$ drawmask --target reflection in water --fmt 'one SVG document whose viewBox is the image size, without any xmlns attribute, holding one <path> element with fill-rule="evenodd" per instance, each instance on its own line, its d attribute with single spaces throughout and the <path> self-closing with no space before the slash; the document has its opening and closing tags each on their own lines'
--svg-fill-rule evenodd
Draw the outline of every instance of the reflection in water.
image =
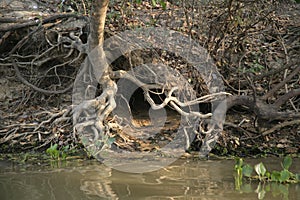
<svg viewBox="0 0 300 200">
<path fill-rule="evenodd" d="M 257 183 L 245 184 L 243 190 L 237 191 L 235 189 L 233 174 L 233 169 L 234 161 L 194 161 L 178 160 L 173 165 L 154 172 L 142 174 L 131 174 L 113 170 L 97 162 L 81 163 L 67 163 L 67 167 L 49 169 L 37 168 L 27 169 L 16 167 L 9 163 L 0 162 L 0 195 L 2 200 L 37 199 L 49 199 L 53 200 L 64 199 L 128 199 L 201 199 L 205 200 L 220 199 L 258 199 L 256 191 Z M 298 199 L 300 190 L 299 185 L 290 185 L 285 187 L 286 191 L 283 197 L 282 192 L 276 195 L 268 191 L 268 187 L 267 183 L 264 187 L 266 194 L 264 199 Z M 270 188 L 277 188 L 283 186 L 270 185 Z M 280 163 L 279 159 L 276 164 Z"/>
</svg>

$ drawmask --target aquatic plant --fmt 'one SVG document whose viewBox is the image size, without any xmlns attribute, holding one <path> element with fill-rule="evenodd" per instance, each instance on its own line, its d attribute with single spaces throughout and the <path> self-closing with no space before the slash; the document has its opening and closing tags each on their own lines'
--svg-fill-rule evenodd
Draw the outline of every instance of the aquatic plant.
<svg viewBox="0 0 300 200">
<path fill-rule="evenodd" d="M 69 145 L 65 146 L 64 146 L 60 149 L 58 149 L 58 145 L 56 144 L 52 145 L 51 143 L 51 145 L 46 151 L 47 154 L 50 155 L 52 159 L 56 160 L 63 159 L 61 160 L 66 160 L 66 157 L 67 159 L 69 149 Z"/>
<path fill-rule="evenodd" d="M 281 165 L 283 169 L 280 171 L 273 170 L 272 172 L 267 171 L 265 165 L 261 162 L 257 164 L 253 167 L 252 166 L 248 164 L 244 164 L 244 160 L 241 158 L 236 158 L 236 162 L 234 168 L 236 172 L 236 180 L 237 186 L 242 184 L 242 179 L 245 177 L 252 180 L 259 180 L 260 182 L 264 182 L 268 181 L 268 182 L 289 183 L 299 183 L 300 178 L 300 174 L 295 174 L 289 171 L 289 169 L 292 164 L 292 159 L 290 156 L 286 156 L 281 164 Z M 256 175 L 252 175 L 254 170 L 256 173 Z"/>
<path fill-rule="evenodd" d="M 258 199 L 264 199 L 266 192 L 271 192 L 274 196 L 281 195 L 285 199 L 289 199 L 288 196 L 289 193 L 288 190 L 289 183 L 299 183 L 300 174 L 298 173 L 295 174 L 289 171 L 289 169 L 292 164 L 292 159 L 290 156 L 286 156 L 281 164 L 283 169 L 280 171 L 275 170 L 271 172 L 268 171 L 263 163 L 261 162 L 257 164 L 253 167 L 249 164 L 245 164 L 243 158 L 236 158 L 236 162 L 234 167 L 235 171 L 235 186 L 237 191 L 249 193 L 253 191 L 251 185 L 254 182 L 243 183 L 243 179 L 253 180 L 259 181 L 256 189 L 255 190 L 258 196 Z M 253 171 L 255 171 L 256 175 L 253 175 Z"/>
</svg>

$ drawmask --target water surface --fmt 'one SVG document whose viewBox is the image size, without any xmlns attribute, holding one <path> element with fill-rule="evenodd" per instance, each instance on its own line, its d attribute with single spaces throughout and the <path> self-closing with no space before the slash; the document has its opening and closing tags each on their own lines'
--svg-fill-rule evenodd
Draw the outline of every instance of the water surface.
<svg viewBox="0 0 300 200">
<path fill-rule="evenodd" d="M 258 187 L 262 188 L 266 191 L 263 199 L 273 199 L 271 200 L 284 199 L 295 200 L 300 199 L 300 184 L 295 184 L 289 185 L 269 184 L 259 185 L 255 182 L 244 184 L 238 191 L 235 185 L 234 174 L 233 168 L 234 164 L 234 160 L 216 160 L 200 161 L 179 159 L 172 165 L 157 171 L 141 174 L 131 174 L 118 171 L 111 169 L 96 161 L 76 161 L 61 163 L 52 163 L 52 166 L 46 167 L 19 165 L 4 161 L 0 161 L 0 200 L 31 200 L 38 199 L 45 200 L 110 199 L 147 199 L 196 199 L 211 200 L 222 199 L 227 200 L 254 199 L 258 199 Z M 280 169 L 280 163 L 281 159 L 268 158 L 262 160 L 270 171 L 274 169 Z M 300 163 L 300 159 L 295 159 L 291 171 L 295 172 Z M 258 164 L 261 160 L 247 160 L 247 161 L 253 164 Z"/>
</svg>

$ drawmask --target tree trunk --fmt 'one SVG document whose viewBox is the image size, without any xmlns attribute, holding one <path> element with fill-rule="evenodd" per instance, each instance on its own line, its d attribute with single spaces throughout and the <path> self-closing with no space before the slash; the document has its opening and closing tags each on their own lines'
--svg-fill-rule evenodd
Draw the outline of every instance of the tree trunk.
<svg viewBox="0 0 300 200">
<path fill-rule="evenodd" d="M 110 0 L 93 0 L 92 3 L 92 8 L 90 20 L 90 32 L 88 42 L 90 51 L 97 46 L 103 44 L 104 36 L 104 31 L 106 15 L 108 7 L 109 1 Z"/>
<path fill-rule="evenodd" d="M 105 125 L 105 121 L 116 106 L 115 97 L 117 90 L 117 86 L 115 82 L 111 79 L 110 74 L 110 67 L 107 62 L 105 53 L 103 49 L 104 35 L 105 22 L 107 10 L 108 8 L 109 0 L 92 0 L 92 8 L 90 20 L 90 33 L 88 39 L 88 43 L 89 53 L 91 53 L 91 57 L 87 56 L 95 62 L 87 62 L 87 66 L 88 65 L 101 86 L 102 87 L 102 91 L 101 95 L 94 99 L 96 111 L 95 127 L 94 131 L 96 139 L 92 142 L 92 146 L 96 143 L 100 141 L 105 144 L 101 147 L 97 147 L 100 148 L 96 151 L 102 150 L 105 145 L 107 141 L 107 135 L 109 135 L 110 129 L 109 127 Z M 88 101 L 84 102 L 88 105 Z"/>
</svg>

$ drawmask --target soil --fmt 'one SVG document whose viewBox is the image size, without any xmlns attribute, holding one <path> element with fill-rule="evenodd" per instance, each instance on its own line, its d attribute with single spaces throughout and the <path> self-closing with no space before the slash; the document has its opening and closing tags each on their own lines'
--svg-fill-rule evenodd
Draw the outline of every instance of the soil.
<svg viewBox="0 0 300 200">
<path fill-rule="evenodd" d="M 211 24 L 201 24 L 205 27 L 201 31 L 186 24 L 184 15 L 187 11 L 174 4 L 167 3 L 168 10 L 166 12 L 161 5 L 154 6 L 146 1 L 141 4 L 130 4 L 122 5 L 116 1 L 110 8 L 106 28 L 107 37 L 117 32 L 136 27 L 150 25 L 159 26 L 164 23 L 168 23 L 168 15 L 174 14 L 173 19 L 183 23 L 178 27 L 169 27 L 190 35 L 202 45 L 208 49 L 224 79 L 227 93 L 262 97 L 275 86 L 281 82 L 299 66 L 300 25 L 300 5 L 288 1 L 279 3 L 276 0 L 272 7 L 278 7 L 267 18 L 248 28 L 247 20 L 239 19 L 244 22 L 239 22 L 226 23 L 224 7 L 219 4 L 206 5 L 210 10 L 203 12 L 201 16 L 206 18 Z M 65 27 L 65 23 L 73 23 L 71 18 L 66 20 L 60 19 L 44 25 L 44 31 L 38 33 L 26 43 L 20 45 L 22 38 L 32 32 L 38 25 L 16 29 L 6 30 L 0 25 L 0 67 L 0 153 L 43 152 L 53 144 L 58 144 L 60 149 L 69 144 L 71 150 L 84 152 L 84 148 L 78 136 L 74 135 L 71 116 L 72 108 L 72 91 L 68 91 L 61 94 L 46 94 L 36 90 L 20 80 L 10 59 L 6 59 L 15 47 L 19 45 L 16 53 L 21 57 L 14 56 L 18 64 L 23 77 L 44 90 L 61 90 L 65 88 L 73 81 L 80 65 L 84 61 L 84 56 L 74 62 L 58 68 L 60 78 L 56 75 L 55 66 L 76 59 L 81 52 L 75 51 L 70 57 L 57 55 L 70 53 L 68 49 L 60 49 L 49 54 L 55 58 L 35 69 L 29 64 L 21 64 L 31 61 L 30 55 L 37 56 L 51 48 L 45 39 L 45 32 L 56 38 L 60 27 Z M 298 114 L 298 117 L 275 119 L 260 118 L 255 111 L 244 105 L 233 106 L 227 113 L 224 129 L 212 153 L 218 155 L 252 156 L 274 154 L 272 155 L 291 154 L 299 157 L 300 147 L 300 125 L 299 121 L 300 103 L 300 94 L 292 97 L 285 103 L 280 106 L 280 111 Z M 170 108 L 164 124 L 159 130 L 160 124 L 153 124 L 149 117 L 149 105 L 141 98 L 141 94 L 136 94 L 137 99 L 132 126 L 125 129 L 116 137 L 115 145 L 133 151 L 150 151 L 157 150 L 173 139 L 173 134 L 178 129 L 181 119 L 180 115 Z M 44 6 L 39 6 L 46 16 L 63 13 L 68 9 L 84 11 L 81 1 L 66 1 L 60 11 L 54 2 L 41 1 Z M 281 96 L 292 90 L 299 90 L 300 78 L 299 73 L 288 81 L 270 97 L 263 101 L 268 105 L 275 102 Z M 247 7 L 240 10 L 238 2 L 232 6 L 233 17 L 243 11 L 251 16 L 255 10 Z M 205 135 L 198 134 L 188 152 L 198 151 Z M 9 11 L 24 6 L 28 7 L 30 1 L 22 1 L 23 5 L 16 4 L 0 5 L 2 10 Z M 81 37 L 85 43 L 88 33 L 86 27 L 82 25 L 83 33 Z M 63 31 L 63 36 L 74 28 L 70 26 Z M 195 27 L 200 17 L 194 16 L 195 22 L 190 24 Z M 128 55 L 118 62 L 128 62 Z M 209 105 L 203 105 L 205 110 L 209 113 Z M 174 61 L 173 65 L 181 65 L 180 61 Z M 152 20 L 148 17 L 146 13 L 152 13 Z M 115 63 L 114 70 L 121 67 Z M 46 9 L 45 5 L 50 5 L 50 10 Z M 269 5 L 265 0 L 261 4 Z M 200 92 L 205 93 L 203 86 Z M 255 16 L 248 20 L 256 20 Z M 248 38 L 240 34 L 247 34 Z M 41 76 L 44 72 L 48 75 Z M 53 29 L 49 26 L 58 27 Z M 16 21 L 13 25 L 20 23 Z"/>
</svg>

